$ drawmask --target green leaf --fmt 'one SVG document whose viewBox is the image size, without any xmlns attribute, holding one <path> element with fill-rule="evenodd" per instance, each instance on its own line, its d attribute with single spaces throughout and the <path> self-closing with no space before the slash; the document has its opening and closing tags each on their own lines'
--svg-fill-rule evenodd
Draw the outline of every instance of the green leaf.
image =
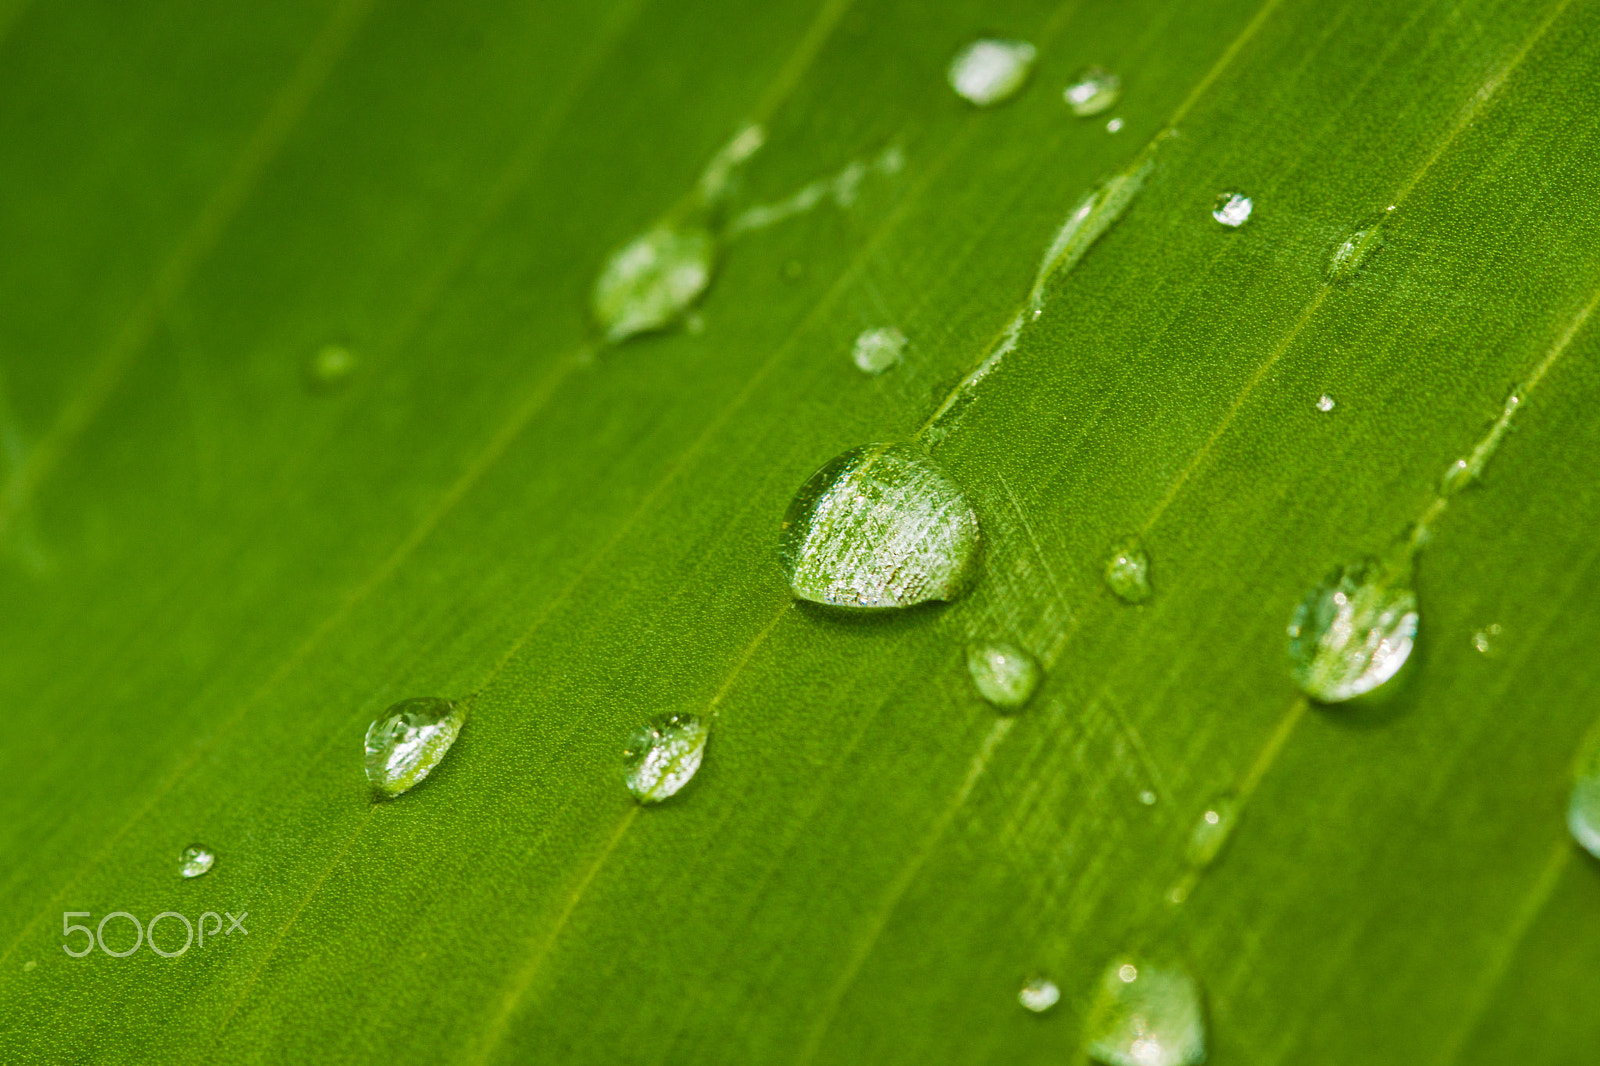
<svg viewBox="0 0 1600 1066">
<path fill-rule="evenodd" d="M 1125 3 L 379 3 L 374 0 L 70 5 L 0 2 L 0 708 L 0 1057 L 8 1061 L 826 1063 L 1077 1061 L 1107 965 L 1124 957 L 1171 959 L 1202 988 L 1214 1064 L 1587 1062 L 1600 1040 L 1600 869 L 1562 825 L 1572 763 L 1598 716 L 1600 376 L 1592 311 L 1600 299 L 1600 44 L 1594 7 L 1569 0 L 1331 5 L 1299 0 Z M 850 447 L 912 441 L 964 490 L 985 535 L 977 583 L 955 602 L 863 615 L 794 601 L 778 557 L 779 524 L 797 488 Z M 1384 702 L 1322 707 L 1298 695 L 1284 635 L 1297 603 L 1333 570 L 1370 556 L 1407 559 L 1421 617 L 1413 659 Z M 589 307 L 608 257 L 660 224 L 703 226 L 718 242 L 710 284 L 677 326 L 607 345 Z M 467 725 L 425 782 L 380 801 L 363 774 L 363 736 L 391 703 L 417 696 L 471 701 Z M 638 726 L 674 713 L 711 723 L 702 766 L 680 794 L 643 808 L 624 787 L 622 750 Z M 1035 44 L 1032 79 L 1004 105 L 975 110 L 944 83 L 949 58 L 982 34 Z M 218 926 L 183 955 L 66 953 L 116 911 Z M 968 647 L 1008 642 L 1046 670 L 1026 707 L 1001 716 L 973 688 Z M 1090 64 L 1121 76 L 1121 102 L 1095 118 L 1074 117 L 1060 90 Z M 1134 543 L 1148 553 L 1149 599 L 1133 606 L 1105 586 L 1107 562 Z M 876 377 L 855 367 L 854 338 L 875 327 L 904 333 L 902 361 Z M 1038 1016 L 1016 1001 L 1030 976 L 1055 981 L 1062 1001 Z M 1254 201 L 1237 230 L 1210 217 L 1222 191 Z M 217 857 L 203 876 L 179 877 L 179 853 L 201 843 Z M 102 929 L 113 952 L 134 936 L 120 916 Z M 155 943 L 175 951 L 182 923 L 163 918 Z M 1231 838 L 1195 828 L 1225 807 Z"/>
</svg>

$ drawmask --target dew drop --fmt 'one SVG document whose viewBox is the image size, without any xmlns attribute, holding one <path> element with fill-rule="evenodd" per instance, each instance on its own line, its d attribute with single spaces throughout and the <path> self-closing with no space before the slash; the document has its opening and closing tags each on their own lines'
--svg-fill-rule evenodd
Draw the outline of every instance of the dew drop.
<svg viewBox="0 0 1600 1066">
<path fill-rule="evenodd" d="M 1157 965 L 1142 961 L 1120 960 L 1111 964 L 1101 979 L 1098 997 L 1090 1012 L 1086 1028 L 1085 1049 L 1090 1058 L 1107 1066 L 1195 1066 L 1205 1060 L 1205 1029 L 1199 989 L 1191 975 L 1178 964 Z"/>
<path fill-rule="evenodd" d="M 30 972 L 37 967 L 37 960 L 28 960 L 23 966 L 23 972 Z"/>
<path fill-rule="evenodd" d="M 1052 280 L 1071 271 L 1098 239 L 1114 225 L 1137 196 L 1154 163 L 1147 159 L 1133 165 L 1096 186 L 1081 198 L 1055 235 L 1041 262 L 1029 299 L 1030 317 L 1036 319 L 1042 314 L 1047 286 Z"/>
<path fill-rule="evenodd" d="M 1124 121 L 1122 118 L 1118 117 L 1108 121 L 1106 125 L 1106 130 L 1110 133 L 1117 133 L 1124 127 Z"/>
<path fill-rule="evenodd" d="M 1036 977 L 1026 982 L 1018 993 L 1018 1000 L 1024 1008 L 1035 1013 L 1041 1013 L 1056 1005 L 1060 998 L 1059 988 L 1054 982 L 1042 977 Z"/>
<path fill-rule="evenodd" d="M 1309 697 L 1324 703 L 1342 702 L 1372 691 L 1394 677 L 1411 653 L 1419 621 L 1416 596 L 1406 575 L 1394 575 L 1374 558 L 1336 569 L 1324 582 L 1309 592 L 1296 609 L 1288 630 L 1293 677 Z"/>
<path fill-rule="evenodd" d="M 305 370 L 307 384 L 315 391 L 330 391 L 344 384 L 354 373 L 359 365 L 359 359 L 349 348 L 341 344 L 330 343 L 323 346 L 308 360 Z"/>
<path fill-rule="evenodd" d="M 948 69 L 948 83 L 961 96 L 976 106 L 985 107 L 1000 103 L 1015 94 L 1026 82 L 1037 54 L 1035 47 L 1027 42 L 993 39 L 980 39 L 965 46 L 953 59 Z"/>
<path fill-rule="evenodd" d="M 592 295 L 592 311 L 604 330 L 607 341 L 614 344 L 640 333 L 663 329 L 676 322 L 703 293 L 710 281 L 716 245 L 709 231 L 699 226 L 678 227 L 662 223 L 637 237 L 612 255 L 597 278 Z"/>
<path fill-rule="evenodd" d="M 425 779 L 443 758 L 456 739 L 467 715 L 466 706 L 440 698 L 425 697 L 405 700 L 388 707 L 383 718 L 372 723 L 367 732 L 365 742 L 366 775 L 371 783 L 390 797 L 404 793 Z"/>
<path fill-rule="evenodd" d="M 901 331 L 893 327 L 882 327 L 864 331 L 855 339 L 853 353 L 854 364 L 862 371 L 871 375 L 881 374 L 899 363 L 909 342 Z"/>
<path fill-rule="evenodd" d="M 208 847 L 196 843 L 184 849 L 180 854 L 179 874 L 185 878 L 195 878 L 207 873 L 215 864 L 215 855 Z"/>
<path fill-rule="evenodd" d="M 1485 627 L 1479 629 L 1472 635 L 1472 645 L 1480 654 L 1489 655 L 1496 649 L 1498 639 L 1503 631 L 1503 627 L 1498 623 L 1493 623 Z"/>
<path fill-rule="evenodd" d="M 1152 790 L 1147 789 L 1141 791 L 1138 796 L 1139 802 L 1144 805 L 1148 806 L 1152 806 L 1156 804 L 1158 800 L 1157 794 Z"/>
<path fill-rule="evenodd" d="M 1194 868 L 1208 867 L 1216 858 L 1231 835 L 1238 818 L 1239 806 L 1236 796 L 1229 792 L 1215 798 L 1204 810 L 1192 830 L 1186 851 L 1186 860 Z"/>
<path fill-rule="evenodd" d="M 1112 107 L 1121 96 L 1121 80 L 1118 75 L 1099 66 L 1090 66 L 1081 71 L 1063 93 L 1063 97 L 1076 116 L 1089 117 L 1102 113 Z"/>
<path fill-rule="evenodd" d="M 1327 394 L 1322 394 L 1316 403 L 1317 410 L 1324 413 L 1332 411 L 1336 405 L 1332 397 Z"/>
<path fill-rule="evenodd" d="M 1330 282 L 1338 283 L 1347 282 L 1358 273 L 1364 262 L 1381 241 L 1383 218 L 1377 217 L 1363 223 L 1353 230 L 1335 246 L 1328 261 L 1327 278 Z"/>
<path fill-rule="evenodd" d="M 1017 709 L 1026 704 L 1037 688 L 1042 678 L 1042 667 L 1032 655 L 1010 643 L 993 642 L 969 647 L 967 657 L 969 672 L 980 695 L 991 704 L 1002 709 Z"/>
<path fill-rule="evenodd" d="M 1149 599 L 1153 592 L 1149 577 L 1149 559 L 1141 543 L 1134 537 L 1115 545 L 1105 567 L 1104 574 L 1108 587 L 1123 601 L 1130 604 L 1139 604 Z"/>
<path fill-rule="evenodd" d="M 1238 191 L 1224 191 L 1217 196 L 1211 214 L 1218 223 L 1230 228 L 1237 228 L 1243 225 L 1250 217 L 1253 210 L 1253 200 Z"/>
<path fill-rule="evenodd" d="M 658 803 L 676 794 L 693 778 L 701 764 L 709 733 L 709 725 L 701 718 L 693 714 L 676 713 L 658 716 L 632 732 L 623 751 L 624 780 L 630 792 L 641 803 Z"/>
<path fill-rule="evenodd" d="M 797 492 L 781 522 L 779 556 L 795 597 L 819 603 L 852 608 L 892 608 L 960 597 L 975 577 L 982 539 L 978 520 L 962 490 L 927 453 L 909 444 L 869 444 L 846 451 L 816 472 Z"/>
</svg>

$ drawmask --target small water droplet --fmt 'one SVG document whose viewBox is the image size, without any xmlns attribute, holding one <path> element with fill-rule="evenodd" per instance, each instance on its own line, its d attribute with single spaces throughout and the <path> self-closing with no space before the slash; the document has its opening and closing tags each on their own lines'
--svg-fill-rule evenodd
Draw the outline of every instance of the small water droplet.
<svg viewBox="0 0 1600 1066">
<path fill-rule="evenodd" d="M 900 363 L 909 341 L 900 330 L 891 326 L 865 330 L 855 339 L 853 353 L 854 364 L 863 372 L 873 375 L 880 374 Z"/>
<path fill-rule="evenodd" d="M 1123 601 L 1130 604 L 1139 604 L 1149 599 L 1153 592 L 1149 576 L 1149 559 L 1141 543 L 1135 538 L 1131 538 L 1116 545 L 1106 564 L 1104 574 L 1108 587 Z"/>
<path fill-rule="evenodd" d="M 663 223 L 647 231 L 611 255 L 596 281 L 592 295 L 592 309 L 609 342 L 614 344 L 640 333 L 663 329 L 677 321 L 705 290 L 710 281 L 716 245 L 708 230 L 698 226 L 677 227 Z"/>
<path fill-rule="evenodd" d="M 1225 191 L 1217 195 L 1211 214 L 1216 221 L 1229 228 L 1237 228 L 1243 225 L 1250 217 L 1253 210 L 1253 200 L 1238 191 Z"/>
<path fill-rule="evenodd" d="M 1316 403 L 1317 410 L 1325 413 L 1333 410 L 1336 405 L 1332 397 L 1327 394 L 1322 394 Z"/>
<path fill-rule="evenodd" d="M 1140 803 L 1148 806 L 1152 806 L 1156 804 L 1158 800 L 1158 795 L 1153 791 L 1147 789 L 1140 792 L 1138 798 Z"/>
<path fill-rule="evenodd" d="M 1502 626 L 1498 623 L 1493 623 L 1478 630 L 1473 634 L 1472 641 L 1473 646 L 1480 654 L 1489 655 L 1496 649 L 1497 641 L 1503 630 Z"/>
<path fill-rule="evenodd" d="M 1037 977 L 1025 983 L 1018 995 L 1018 1000 L 1023 1007 L 1032 1012 L 1041 1013 L 1050 1009 L 1060 1000 L 1060 992 L 1058 986 L 1047 978 Z"/>
<path fill-rule="evenodd" d="M 22 967 L 24 972 L 30 972 L 37 967 L 37 960 L 28 960 Z"/>
<path fill-rule="evenodd" d="M 204 845 L 196 844 L 184 849 L 180 854 L 179 874 L 185 878 L 198 877 L 208 872 L 215 864 L 215 854 Z"/>
<path fill-rule="evenodd" d="M 1124 127 L 1124 121 L 1121 117 L 1110 119 L 1106 124 L 1106 128 L 1109 133 L 1117 133 Z"/>
<path fill-rule="evenodd" d="M 1085 1049 L 1090 1058 L 1107 1066 L 1195 1066 L 1205 1060 L 1205 1028 L 1198 985 L 1185 969 L 1176 964 L 1155 965 L 1147 962 L 1114 961 L 1101 979 L 1099 994 L 1087 1021 Z"/>
<path fill-rule="evenodd" d="M 1337 568 L 1323 583 L 1312 589 L 1297 607 L 1289 627 L 1289 651 L 1294 679 L 1308 695 L 1322 703 L 1342 702 L 1374 690 L 1396 675 L 1412 651 L 1419 620 L 1415 593 L 1410 587 L 1407 575 L 1395 575 L 1375 559 Z"/>
<path fill-rule="evenodd" d="M 1081 71 L 1073 81 L 1064 89 L 1063 97 L 1076 116 L 1089 117 L 1102 113 L 1112 107 L 1121 96 L 1121 80 L 1118 75 L 1099 66 L 1090 66 Z"/>
<path fill-rule="evenodd" d="M 418 784 L 437 766 L 455 741 L 467 716 L 465 705 L 441 698 L 426 697 L 404 700 L 389 707 L 383 718 L 371 724 L 365 737 L 365 761 L 367 777 L 372 784 L 389 796 L 397 796 Z"/>
<path fill-rule="evenodd" d="M 675 713 L 659 716 L 632 732 L 623 751 L 624 780 L 630 792 L 640 803 L 658 803 L 676 794 L 694 777 L 701 764 L 710 729 L 704 720 L 693 714 Z"/>
<path fill-rule="evenodd" d="M 1016 709 L 1025 705 L 1037 688 L 1043 674 L 1041 666 L 1031 654 L 1009 643 L 993 642 L 969 647 L 967 655 L 969 672 L 980 695 L 988 702 L 1001 709 Z"/>
<path fill-rule="evenodd" d="M 1334 247 L 1329 259 L 1327 269 L 1327 280 L 1337 283 L 1347 282 L 1357 274 L 1365 261 L 1381 241 L 1383 220 L 1381 216 L 1363 222 L 1355 228 Z"/>
<path fill-rule="evenodd" d="M 1238 818 L 1239 808 L 1237 798 L 1231 794 L 1222 794 L 1208 804 L 1192 830 L 1186 851 L 1186 859 L 1191 866 L 1198 868 L 1209 866 L 1216 858 L 1231 835 Z"/>
<path fill-rule="evenodd" d="M 948 69 L 948 83 L 960 95 L 976 106 L 987 107 L 1002 102 L 1016 93 L 1026 82 L 1037 54 L 1034 45 L 1021 41 L 990 39 L 980 39 L 965 46 L 953 59 Z"/>
<path fill-rule="evenodd" d="M 305 370 L 306 380 L 311 389 L 318 391 L 330 391 L 344 384 L 354 373 L 359 365 L 359 359 L 349 348 L 341 344 L 330 343 L 323 346 L 308 360 Z"/>
<path fill-rule="evenodd" d="M 836 606 L 863 608 L 905 607 L 931 600 L 952 600 L 963 594 L 975 576 L 982 540 L 978 520 L 962 490 L 930 456 L 910 444 L 869 444 L 846 451 L 818 470 L 794 496 L 781 525 L 779 553 L 793 593 L 798 598 Z"/>
</svg>

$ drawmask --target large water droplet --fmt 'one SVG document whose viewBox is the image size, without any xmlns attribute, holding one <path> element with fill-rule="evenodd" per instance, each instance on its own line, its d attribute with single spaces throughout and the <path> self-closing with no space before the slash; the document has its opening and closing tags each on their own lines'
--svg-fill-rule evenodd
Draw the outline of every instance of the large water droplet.
<svg viewBox="0 0 1600 1066">
<path fill-rule="evenodd" d="M 1139 604 L 1149 599 L 1153 591 L 1149 577 L 1149 559 L 1141 543 L 1135 538 L 1130 538 L 1115 546 L 1106 564 L 1104 574 L 1108 586 L 1123 601 L 1132 604 Z"/>
<path fill-rule="evenodd" d="M 677 793 L 693 778 L 701 764 L 710 729 L 709 724 L 694 714 L 675 713 L 659 716 L 632 732 L 623 751 L 624 780 L 630 792 L 642 803 L 658 803 Z"/>
<path fill-rule="evenodd" d="M 1416 595 L 1409 585 L 1408 575 L 1396 574 L 1376 560 L 1371 559 L 1336 569 L 1325 582 L 1310 591 L 1295 611 L 1289 629 L 1289 653 L 1295 680 L 1310 697 L 1324 703 L 1342 702 L 1375 690 L 1395 675 L 1411 654 L 1419 620 Z"/>
<path fill-rule="evenodd" d="M 405 700 L 389 707 L 383 718 L 371 723 L 365 738 L 366 773 L 370 782 L 387 795 L 396 796 L 419 784 L 443 758 L 456 739 L 467 715 L 466 706 L 446 699 L 426 697 Z"/>
<path fill-rule="evenodd" d="M 1037 54 L 1034 46 L 1026 42 L 1008 40 L 980 39 L 969 44 L 956 55 L 948 69 L 949 84 L 960 95 L 978 107 L 992 106 L 1014 95 L 1026 82 Z"/>
<path fill-rule="evenodd" d="M 1335 246 L 1328 261 L 1327 277 L 1330 282 L 1346 282 L 1358 273 L 1366 259 L 1381 241 L 1383 217 L 1378 216 L 1361 223 Z"/>
<path fill-rule="evenodd" d="M 906 336 L 898 329 L 891 327 L 882 327 L 864 331 L 855 339 L 853 353 L 854 364 L 865 373 L 879 375 L 900 362 L 908 344 Z"/>
<path fill-rule="evenodd" d="M 1036 977 L 1026 982 L 1018 993 L 1018 1000 L 1024 1008 L 1035 1013 L 1041 1013 L 1053 1007 L 1060 1000 L 1060 991 L 1055 983 L 1043 977 Z"/>
<path fill-rule="evenodd" d="M 1229 792 L 1215 798 L 1204 810 L 1193 828 L 1186 851 L 1186 860 L 1196 868 L 1206 867 L 1214 861 L 1231 835 L 1238 819 L 1239 807 L 1237 797 Z"/>
<path fill-rule="evenodd" d="M 1111 108 L 1121 96 L 1121 78 L 1114 73 L 1099 66 L 1090 66 L 1081 71 L 1063 93 L 1063 97 L 1076 116 L 1085 117 L 1097 115 Z"/>
<path fill-rule="evenodd" d="M 1113 962 L 1101 979 L 1099 994 L 1086 1023 L 1086 1054 L 1107 1066 L 1195 1066 L 1205 1060 L 1205 1028 L 1199 990 L 1193 978 L 1180 966 L 1125 958 Z"/>
<path fill-rule="evenodd" d="M 208 872 L 215 864 L 215 854 L 204 845 L 194 844 L 184 849 L 180 854 L 179 874 L 184 878 L 198 877 Z"/>
<path fill-rule="evenodd" d="M 925 453 L 910 444 L 871 444 L 849 450 L 822 467 L 798 491 L 782 520 L 779 553 L 793 593 L 800 598 L 829 605 L 862 608 L 905 607 L 931 600 L 954 600 L 966 590 L 975 576 L 982 541 L 978 520 L 961 488 Z"/>
<path fill-rule="evenodd" d="M 634 239 L 610 257 L 595 283 L 591 305 L 609 343 L 617 343 L 639 333 L 662 329 L 674 323 L 698 299 L 710 282 L 716 245 L 709 231 L 699 226 L 678 227 L 662 223 Z"/>
<path fill-rule="evenodd" d="M 1036 659 L 1026 651 L 1006 642 L 992 642 L 970 647 L 967 656 L 968 668 L 978 692 L 986 701 L 1001 709 L 1019 709 L 1031 698 L 1042 678 L 1042 668 Z"/>
<path fill-rule="evenodd" d="M 330 343 L 323 346 L 308 360 L 305 370 L 307 384 L 313 389 L 319 391 L 330 391 L 342 385 L 353 375 L 359 364 L 357 356 L 346 345 Z"/>
<path fill-rule="evenodd" d="M 1212 215 L 1216 221 L 1230 228 L 1240 227 L 1249 219 L 1253 210 L 1253 200 L 1238 191 L 1225 191 L 1218 195 L 1213 206 Z"/>
</svg>

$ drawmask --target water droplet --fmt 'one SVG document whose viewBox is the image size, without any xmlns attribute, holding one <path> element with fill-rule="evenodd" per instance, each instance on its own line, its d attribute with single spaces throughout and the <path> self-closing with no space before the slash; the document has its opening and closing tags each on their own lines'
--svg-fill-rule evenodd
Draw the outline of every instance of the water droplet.
<svg viewBox="0 0 1600 1066">
<path fill-rule="evenodd" d="M 341 344 L 330 343 L 323 346 L 308 360 L 305 371 L 307 383 L 313 390 L 330 391 L 342 385 L 358 369 L 359 359 L 349 348 Z"/>
<path fill-rule="evenodd" d="M 967 655 L 969 672 L 980 695 L 988 702 L 1001 709 L 1016 709 L 1022 707 L 1032 696 L 1042 678 L 1042 667 L 1031 654 L 1009 643 L 993 642 L 969 647 Z"/>
<path fill-rule="evenodd" d="M 632 732 L 623 751 L 624 780 L 630 792 L 640 803 L 658 803 L 676 794 L 693 778 L 701 764 L 710 729 L 705 721 L 692 714 L 675 713 L 659 716 Z"/>
<path fill-rule="evenodd" d="M 23 966 L 23 972 L 30 972 L 37 967 L 37 960 L 28 960 Z"/>
<path fill-rule="evenodd" d="M 1121 78 L 1117 75 L 1099 66 L 1091 66 L 1084 69 L 1063 92 L 1063 98 L 1077 116 L 1086 117 L 1097 115 L 1111 108 L 1121 96 Z"/>
<path fill-rule="evenodd" d="M 1520 385 L 1513 388 L 1504 401 L 1501 413 L 1484 437 L 1479 440 L 1470 454 L 1455 461 L 1448 467 L 1441 479 L 1441 495 L 1452 496 L 1482 478 L 1484 471 L 1503 440 L 1522 401 L 1522 389 Z"/>
<path fill-rule="evenodd" d="M 1224 793 L 1208 804 L 1193 828 L 1186 851 L 1186 858 L 1189 864 L 1197 868 L 1204 868 L 1213 862 L 1231 835 L 1238 818 L 1239 806 L 1236 796 Z"/>
<path fill-rule="evenodd" d="M 1497 639 L 1501 634 L 1504 628 L 1498 623 L 1493 623 L 1478 630 L 1473 634 L 1472 641 L 1473 647 L 1481 654 L 1488 655 L 1496 649 Z"/>
<path fill-rule="evenodd" d="M 1149 599 L 1153 591 L 1149 578 L 1149 558 L 1138 539 L 1131 538 L 1115 546 L 1106 564 L 1104 574 L 1107 584 L 1118 597 L 1128 604 L 1139 604 Z"/>
<path fill-rule="evenodd" d="M 1253 200 L 1238 191 L 1225 191 L 1218 195 L 1213 206 L 1212 215 L 1215 220 L 1225 226 L 1235 228 L 1242 226 L 1250 217 L 1253 210 Z"/>
<path fill-rule="evenodd" d="M 1027 42 L 991 39 L 981 39 L 968 44 L 953 59 L 948 69 L 949 84 L 960 95 L 976 106 L 985 107 L 1000 103 L 1016 93 L 1027 80 L 1037 53 L 1035 47 Z"/>
<path fill-rule="evenodd" d="M 1123 214 L 1142 188 L 1143 183 L 1153 166 L 1153 162 L 1147 159 L 1112 177 L 1088 192 L 1078 203 L 1058 231 L 1044 256 L 1029 297 L 1030 316 L 1036 320 L 1043 311 L 1045 288 L 1052 278 L 1070 271 L 1090 248 Z"/>
<path fill-rule="evenodd" d="M 855 365 L 864 372 L 873 375 L 881 374 L 900 362 L 909 341 L 900 330 L 892 327 L 883 327 L 863 331 L 855 340 L 853 354 Z"/>
<path fill-rule="evenodd" d="M 1353 230 L 1335 246 L 1330 256 L 1327 269 L 1327 277 L 1330 282 L 1347 282 L 1356 275 L 1367 258 L 1380 242 L 1382 233 L 1382 216 L 1365 221 Z"/>
<path fill-rule="evenodd" d="M 1298 606 L 1289 627 L 1289 650 L 1294 678 L 1307 695 L 1325 704 L 1345 701 L 1374 690 L 1396 675 L 1411 653 L 1419 621 L 1416 596 L 1406 575 L 1393 574 L 1375 559 L 1337 568 L 1324 583 L 1311 590 Z"/>
<path fill-rule="evenodd" d="M 1055 983 L 1045 978 L 1037 977 L 1025 983 L 1018 995 L 1018 1000 L 1023 1007 L 1032 1012 L 1041 1013 L 1053 1007 L 1060 1000 L 1060 991 Z"/>
<path fill-rule="evenodd" d="M 1086 1026 L 1086 1053 L 1093 1059 L 1108 1066 L 1195 1066 L 1205 1060 L 1205 1028 L 1198 985 L 1185 969 L 1176 964 L 1157 965 L 1118 960 L 1107 969 Z"/>
<path fill-rule="evenodd" d="M 1117 133 L 1124 127 L 1124 121 L 1121 117 L 1110 119 L 1106 124 L 1106 128 L 1109 133 Z"/>
<path fill-rule="evenodd" d="M 365 738 L 366 773 L 370 782 L 389 796 L 398 796 L 421 782 L 438 764 L 455 741 L 468 714 L 465 705 L 439 698 L 426 697 L 405 700 L 388 707 L 384 718 L 371 723 Z"/>
<path fill-rule="evenodd" d="M 1589 753 L 1580 760 L 1579 770 L 1570 795 L 1567 819 L 1569 831 L 1576 842 L 1592 855 L 1600 859 L 1600 745 L 1594 745 Z"/>
<path fill-rule="evenodd" d="M 180 855 L 179 874 L 185 878 L 198 877 L 208 872 L 215 864 L 215 854 L 204 845 L 196 844 L 184 849 Z"/>
<path fill-rule="evenodd" d="M 592 296 L 592 309 L 609 343 L 618 343 L 637 334 L 666 328 L 679 319 L 707 288 L 711 277 L 716 244 L 708 230 L 698 226 L 676 227 L 662 223 L 639 236 L 611 256 L 596 281 Z"/>
<path fill-rule="evenodd" d="M 1146 789 L 1140 792 L 1138 798 L 1140 803 L 1148 806 L 1152 806 L 1156 804 L 1158 800 L 1158 796 L 1154 791 Z"/>
<path fill-rule="evenodd" d="M 782 521 L 779 551 L 793 594 L 802 599 L 837 606 L 864 608 L 905 607 L 931 600 L 952 600 L 962 595 L 975 576 L 982 539 L 978 520 L 960 487 L 926 454 L 910 444 L 869 444 L 846 451 L 816 472 L 797 492 Z"/>
<path fill-rule="evenodd" d="M 1325 413 L 1333 410 L 1336 405 L 1332 397 L 1326 394 L 1322 394 L 1316 403 L 1317 410 Z"/>
</svg>

